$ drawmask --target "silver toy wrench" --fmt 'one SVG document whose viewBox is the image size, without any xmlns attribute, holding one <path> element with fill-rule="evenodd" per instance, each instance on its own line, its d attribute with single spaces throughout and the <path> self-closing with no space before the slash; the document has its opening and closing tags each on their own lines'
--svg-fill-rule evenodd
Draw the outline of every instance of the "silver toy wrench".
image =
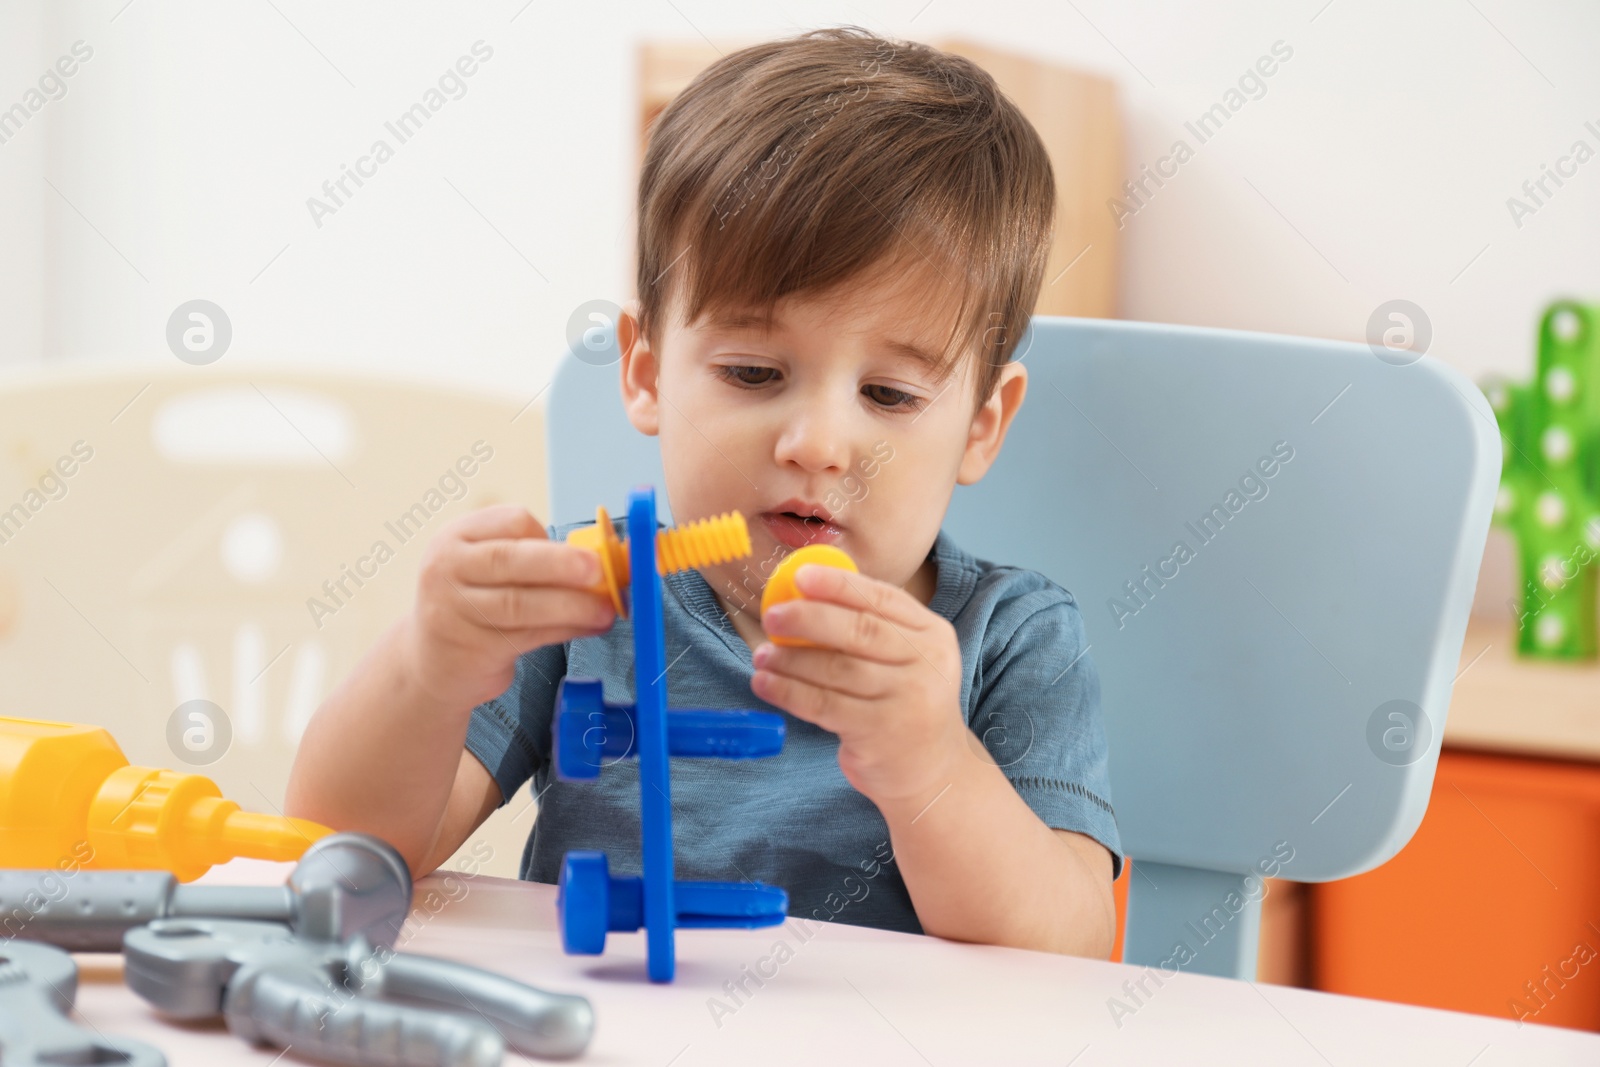
<svg viewBox="0 0 1600 1067">
<path fill-rule="evenodd" d="M 54 1065 L 120 1064 L 129 1067 L 167 1067 L 164 1055 L 152 1046 L 131 1040 L 113 1040 L 69 1020 L 77 985 L 77 968 L 67 952 L 46 944 L 10 941 L 0 944 L 0 1064 L 4 1067 L 50 1067 Z"/>
<path fill-rule="evenodd" d="M 283 924 L 221 919 L 162 919 L 128 931 L 124 939 L 125 979 L 129 987 L 169 1016 L 194 1019 L 224 1015 L 230 1031 L 247 1040 L 294 1048 L 303 1055 L 346 1063 L 387 1067 L 495 1067 L 507 1046 L 532 1057 L 567 1058 L 582 1054 L 592 1037 L 595 1014 L 584 997 L 549 993 L 486 970 L 437 958 L 374 949 L 360 936 L 344 944 L 298 938 Z"/>
</svg>

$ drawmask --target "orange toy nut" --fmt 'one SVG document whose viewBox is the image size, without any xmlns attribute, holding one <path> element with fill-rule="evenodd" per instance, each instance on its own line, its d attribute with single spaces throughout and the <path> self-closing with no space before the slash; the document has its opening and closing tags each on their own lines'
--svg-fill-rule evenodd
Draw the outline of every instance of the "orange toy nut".
<svg viewBox="0 0 1600 1067">
<path fill-rule="evenodd" d="M 772 605 L 804 596 L 796 586 L 795 575 L 801 566 L 810 563 L 835 567 L 859 573 L 857 566 L 847 553 L 837 547 L 819 544 L 802 546 L 784 559 L 766 583 L 761 600 L 761 610 L 763 618 Z M 815 647 L 813 642 L 797 638 L 768 635 L 773 644 L 794 647 Z"/>
</svg>

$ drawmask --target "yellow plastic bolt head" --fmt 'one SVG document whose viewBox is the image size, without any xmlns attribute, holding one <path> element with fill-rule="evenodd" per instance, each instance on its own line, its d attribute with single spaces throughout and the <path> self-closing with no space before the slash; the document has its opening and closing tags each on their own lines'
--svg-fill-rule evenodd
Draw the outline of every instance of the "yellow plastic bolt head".
<svg viewBox="0 0 1600 1067">
<path fill-rule="evenodd" d="M 590 589 L 608 596 L 619 616 L 627 616 L 626 608 L 620 591 L 629 579 L 629 567 L 626 543 L 618 539 L 610 518 L 604 507 L 598 507 L 595 526 L 571 530 L 567 537 L 567 542 L 596 552 L 600 560 L 602 571 L 601 580 Z"/>
</svg>

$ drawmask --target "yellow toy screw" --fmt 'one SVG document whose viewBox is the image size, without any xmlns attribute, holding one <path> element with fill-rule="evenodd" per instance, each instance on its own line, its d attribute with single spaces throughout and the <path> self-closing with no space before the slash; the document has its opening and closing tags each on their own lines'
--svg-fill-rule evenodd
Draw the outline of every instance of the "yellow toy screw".
<svg viewBox="0 0 1600 1067">
<path fill-rule="evenodd" d="M 800 566 L 810 563 L 836 567 L 858 573 L 859 569 L 849 555 L 835 546 L 818 544 L 802 546 L 784 559 L 766 583 L 761 600 L 761 612 L 764 619 L 770 606 L 803 596 L 796 583 L 795 576 Z M 814 643 L 805 639 L 776 635 L 768 635 L 773 644 L 794 647 L 816 647 Z"/>
<path fill-rule="evenodd" d="M 740 512 L 730 512 L 657 532 L 656 537 L 657 570 L 662 576 L 686 570 L 701 568 L 750 555 L 751 544 L 745 518 Z M 602 567 L 602 580 L 591 587 L 595 592 L 608 595 L 619 616 L 626 617 L 628 611 L 621 592 L 630 581 L 628 540 L 619 539 L 604 507 L 599 507 L 594 527 L 578 528 L 568 533 L 567 542 L 598 553 Z"/>
</svg>

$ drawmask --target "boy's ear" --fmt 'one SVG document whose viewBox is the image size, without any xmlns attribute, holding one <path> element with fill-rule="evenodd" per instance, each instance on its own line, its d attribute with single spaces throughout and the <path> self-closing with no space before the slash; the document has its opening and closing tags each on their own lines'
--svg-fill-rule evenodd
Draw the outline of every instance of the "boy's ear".
<svg viewBox="0 0 1600 1067">
<path fill-rule="evenodd" d="M 983 406 L 974 415 L 965 452 L 958 469 L 957 484 L 967 485 L 976 483 L 985 475 L 998 455 L 1012 420 L 1020 408 L 1027 390 L 1027 370 L 1021 363 L 1011 362 L 1005 365 L 993 392 Z"/>
<path fill-rule="evenodd" d="M 625 410 L 632 425 L 642 433 L 653 436 L 659 434 L 659 398 L 658 394 L 659 362 L 648 340 L 643 334 L 635 313 L 636 305 L 630 305 L 629 309 L 622 312 L 617 323 L 617 339 L 620 352 L 620 384 Z"/>
</svg>

